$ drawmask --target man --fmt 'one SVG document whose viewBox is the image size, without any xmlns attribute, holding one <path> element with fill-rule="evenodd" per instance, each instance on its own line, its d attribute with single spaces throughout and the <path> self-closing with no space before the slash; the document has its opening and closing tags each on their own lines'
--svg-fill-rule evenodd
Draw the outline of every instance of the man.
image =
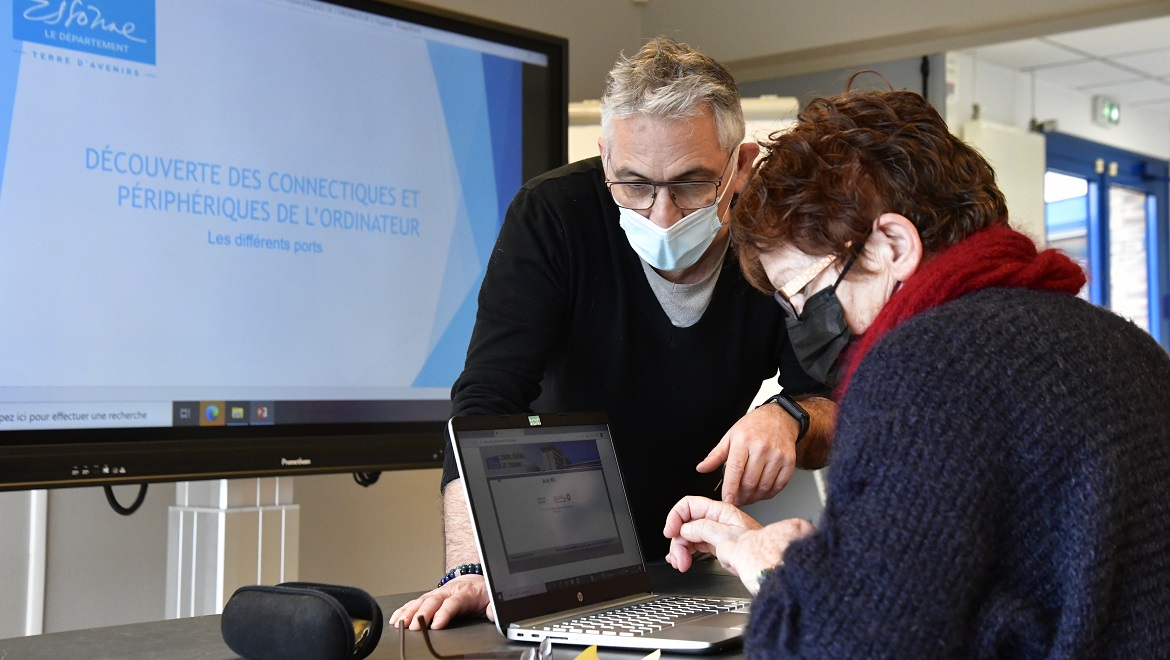
<svg viewBox="0 0 1170 660">
<path fill-rule="evenodd" d="M 754 291 L 744 279 L 731 252 L 726 218 L 733 198 L 745 185 L 760 147 L 743 141 L 745 128 L 736 84 L 727 69 L 686 45 L 659 37 L 611 70 L 602 106 L 601 156 L 552 171 L 523 186 L 508 211 L 481 289 L 477 319 L 464 371 L 452 389 L 454 415 L 557 411 L 601 410 L 608 413 L 645 555 L 663 557 L 668 545 L 662 533 L 666 514 L 682 494 L 720 492 L 723 500 L 742 505 L 772 496 L 786 484 L 795 466 L 818 467 L 825 463 L 835 406 L 825 398 L 801 396 L 825 389 L 803 372 L 788 342 L 782 312 L 773 300 Z M 425 616 L 438 629 L 460 614 L 491 613 L 483 577 L 460 570 L 478 561 L 463 490 L 449 449 L 442 479 L 447 568 L 454 567 L 438 588 L 395 611 L 390 623 Z M 800 399 L 798 406 L 785 399 L 744 414 L 761 385 L 779 369 L 784 392 Z M 721 489 L 715 469 L 725 465 Z"/>
</svg>

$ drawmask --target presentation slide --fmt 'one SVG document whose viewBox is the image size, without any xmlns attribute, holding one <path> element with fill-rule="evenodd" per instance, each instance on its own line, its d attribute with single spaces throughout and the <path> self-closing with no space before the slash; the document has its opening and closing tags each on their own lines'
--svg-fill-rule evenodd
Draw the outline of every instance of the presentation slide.
<svg viewBox="0 0 1170 660">
<path fill-rule="evenodd" d="M 460 369 L 474 317 L 475 297 L 504 208 L 521 183 L 519 148 L 493 148 L 493 142 L 519 138 L 523 54 L 311 0 L 5 0 L 0 22 L 0 138 L 0 346 L 0 394 L 10 418 L 27 402 L 121 402 L 157 403 L 158 399 L 364 399 L 445 398 Z M 156 408 L 169 421 L 170 406 Z"/>
</svg>

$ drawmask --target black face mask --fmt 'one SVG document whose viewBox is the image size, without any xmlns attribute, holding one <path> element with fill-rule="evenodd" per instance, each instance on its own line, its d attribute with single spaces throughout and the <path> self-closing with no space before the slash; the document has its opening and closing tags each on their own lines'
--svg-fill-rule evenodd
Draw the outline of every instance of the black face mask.
<svg viewBox="0 0 1170 660">
<path fill-rule="evenodd" d="M 844 311 L 835 293 L 836 285 L 816 293 L 807 300 L 799 317 L 786 319 L 788 336 L 800 365 L 810 377 L 830 387 L 837 385 L 841 366 L 839 358 L 851 339 L 851 332 L 845 318 Z"/>
<path fill-rule="evenodd" d="M 852 338 L 851 331 L 846 321 L 843 308 L 835 292 L 838 285 L 855 261 L 857 254 L 853 253 L 833 284 L 808 298 L 799 316 L 786 318 L 788 336 L 800 365 L 810 377 L 830 387 L 836 386 L 840 375 L 841 364 L 840 357 Z"/>
</svg>

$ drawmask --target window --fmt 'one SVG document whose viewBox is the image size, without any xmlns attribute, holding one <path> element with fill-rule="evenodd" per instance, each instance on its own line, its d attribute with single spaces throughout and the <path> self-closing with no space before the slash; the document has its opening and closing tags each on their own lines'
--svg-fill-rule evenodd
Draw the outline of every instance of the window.
<svg viewBox="0 0 1170 660">
<path fill-rule="evenodd" d="M 1170 267 L 1167 261 L 1170 223 L 1167 218 L 1168 162 L 1057 133 L 1048 133 L 1047 137 L 1047 170 L 1045 178 L 1046 238 L 1048 246 L 1063 250 L 1084 268 L 1089 281 L 1081 295 L 1089 301 L 1109 308 L 1150 332 L 1165 347 L 1170 345 L 1170 323 L 1167 319 Z"/>
</svg>

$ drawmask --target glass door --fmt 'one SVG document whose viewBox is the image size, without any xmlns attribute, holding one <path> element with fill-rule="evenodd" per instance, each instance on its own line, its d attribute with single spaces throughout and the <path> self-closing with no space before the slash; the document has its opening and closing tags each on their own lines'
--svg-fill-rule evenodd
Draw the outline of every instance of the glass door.
<svg viewBox="0 0 1170 660">
<path fill-rule="evenodd" d="M 1062 249 L 1084 268 L 1089 281 L 1080 294 L 1086 299 L 1115 311 L 1151 333 L 1165 347 L 1170 345 L 1170 323 L 1167 318 L 1170 266 L 1167 260 L 1170 224 L 1167 218 L 1168 177 L 1167 162 L 1058 133 L 1048 133 L 1047 137 L 1047 169 L 1045 180 L 1047 246 Z"/>
</svg>

